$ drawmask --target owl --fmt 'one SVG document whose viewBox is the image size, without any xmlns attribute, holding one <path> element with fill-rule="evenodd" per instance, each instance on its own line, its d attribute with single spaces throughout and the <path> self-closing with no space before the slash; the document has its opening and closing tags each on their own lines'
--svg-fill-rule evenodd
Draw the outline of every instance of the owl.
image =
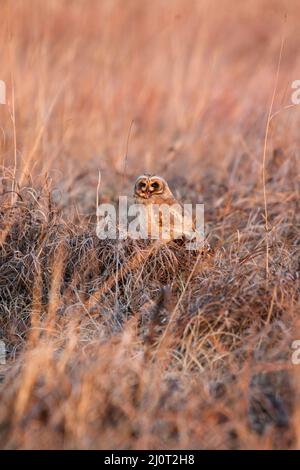
<svg viewBox="0 0 300 470">
<path fill-rule="evenodd" d="M 162 177 L 158 176 L 154 176 L 147 174 L 145 174 L 138 177 L 135 183 L 134 190 L 134 196 L 137 203 L 149 205 L 154 204 L 160 204 L 165 203 L 169 205 L 177 204 L 177 201 L 173 195 L 166 181 Z"/>
<path fill-rule="evenodd" d="M 183 208 L 173 195 L 165 179 L 160 176 L 145 174 L 138 177 L 134 186 L 134 195 L 135 203 L 145 205 L 145 213 L 147 218 L 146 223 L 146 229 L 150 238 L 158 238 L 167 241 L 185 236 L 191 237 L 194 233 L 194 225 L 191 217 L 191 221 L 190 225 L 184 227 L 183 220 Z"/>
</svg>

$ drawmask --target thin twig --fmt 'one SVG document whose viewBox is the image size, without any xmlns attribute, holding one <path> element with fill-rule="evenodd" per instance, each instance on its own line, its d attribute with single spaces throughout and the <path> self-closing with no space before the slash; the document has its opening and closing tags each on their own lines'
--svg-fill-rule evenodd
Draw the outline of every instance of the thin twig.
<svg viewBox="0 0 300 470">
<path fill-rule="evenodd" d="M 14 165 L 13 172 L 12 185 L 11 204 L 13 205 L 15 201 L 16 180 L 17 164 L 17 148 L 16 129 L 15 108 L 15 98 L 14 81 L 13 72 L 11 72 L 11 76 L 12 96 L 12 101 L 11 118 L 13 127 L 13 131 L 14 153 Z"/>
<path fill-rule="evenodd" d="M 266 157 L 267 147 L 269 132 L 270 122 L 272 118 L 273 113 L 272 112 L 278 84 L 279 74 L 282 57 L 284 42 L 284 38 L 283 36 L 281 43 L 278 62 L 277 64 L 276 77 L 269 109 L 266 126 L 264 141 L 263 153 L 262 170 L 263 195 L 264 203 L 265 226 L 265 230 L 266 236 L 265 235 L 266 246 L 266 277 L 268 281 L 269 275 L 269 239 L 268 234 L 269 230 L 268 215 L 267 195 L 266 190 Z"/>
</svg>

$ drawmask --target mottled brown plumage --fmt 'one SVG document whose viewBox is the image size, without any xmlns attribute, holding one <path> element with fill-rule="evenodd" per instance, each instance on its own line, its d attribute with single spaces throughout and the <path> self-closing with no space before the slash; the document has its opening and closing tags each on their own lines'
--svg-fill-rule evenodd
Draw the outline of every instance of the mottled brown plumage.
<svg viewBox="0 0 300 470">
<path fill-rule="evenodd" d="M 153 226 L 159 226 L 159 234 L 158 238 L 163 239 L 166 241 L 177 238 L 181 238 L 184 234 L 177 231 L 176 225 L 175 221 L 179 221 L 179 226 L 183 215 L 183 207 L 174 197 L 165 179 L 159 176 L 145 174 L 138 177 L 135 183 L 134 190 L 135 203 L 145 205 L 147 209 L 146 211 L 148 232 L 149 238 L 153 232 Z M 163 216 L 163 207 L 167 205 L 170 212 L 170 230 L 168 234 L 162 235 L 163 221 L 166 220 Z M 158 205 L 162 208 L 155 213 Z M 191 231 L 188 232 L 189 236 Z M 191 229 L 193 231 L 193 225 Z"/>
</svg>

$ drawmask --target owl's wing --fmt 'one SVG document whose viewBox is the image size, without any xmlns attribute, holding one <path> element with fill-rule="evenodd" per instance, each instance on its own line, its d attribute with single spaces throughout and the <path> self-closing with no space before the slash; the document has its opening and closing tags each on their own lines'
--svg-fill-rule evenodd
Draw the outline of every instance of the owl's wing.
<svg viewBox="0 0 300 470">
<path fill-rule="evenodd" d="M 160 206 L 160 217 L 159 219 L 161 228 L 167 238 L 168 231 L 170 234 L 170 239 L 178 239 L 183 237 L 185 229 L 186 224 L 184 219 L 184 215 L 183 206 L 174 199 L 170 199 L 167 204 L 165 201 L 164 204 Z"/>
</svg>

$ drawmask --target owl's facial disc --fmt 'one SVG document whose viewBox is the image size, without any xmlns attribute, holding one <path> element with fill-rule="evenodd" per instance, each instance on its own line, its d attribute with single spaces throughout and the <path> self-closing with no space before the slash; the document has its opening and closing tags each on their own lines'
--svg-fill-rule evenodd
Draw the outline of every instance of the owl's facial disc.
<svg viewBox="0 0 300 470">
<path fill-rule="evenodd" d="M 149 183 L 148 179 L 144 178 L 142 178 L 136 182 L 135 189 L 135 194 L 139 196 L 139 197 L 146 198 L 146 199 L 150 197 L 151 195 L 151 194 L 148 187 Z"/>
<path fill-rule="evenodd" d="M 162 179 L 155 177 L 144 177 L 139 179 L 138 179 L 135 185 L 135 194 L 140 197 L 145 199 L 149 199 L 150 198 L 154 195 L 161 194 L 164 192 L 165 186 L 164 182 Z"/>
<path fill-rule="evenodd" d="M 160 194 L 164 192 L 165 186 L 162 180 L 160 179 L 155 178 L 151 178 L 149 182 L 149 190 L 151 193 Z"/>
</svg>

